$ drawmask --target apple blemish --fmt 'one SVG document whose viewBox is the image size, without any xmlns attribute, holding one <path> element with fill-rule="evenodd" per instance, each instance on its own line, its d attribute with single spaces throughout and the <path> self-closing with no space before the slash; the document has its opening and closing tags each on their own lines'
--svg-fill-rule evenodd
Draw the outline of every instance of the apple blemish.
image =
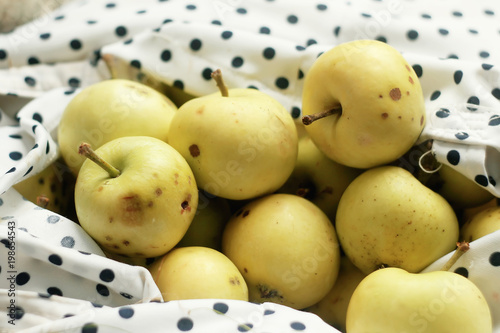
<svg viewBox="0 0 500 333">
<path fill-rule="evenodd" d="M 196 157 L 200 155 L 200 151 L 199 147 L 196 144 L 192 144 L 189 148 L 190 155 L 193 157 Z"/>
<path fill-rule="evenodd" d="M 389 92 L 389 96 L 390 96 L 392 100 L 397 101 L 400 99 L 401 99 L 401 92 L 399 88 L 394 88 Z"/>
</svg>

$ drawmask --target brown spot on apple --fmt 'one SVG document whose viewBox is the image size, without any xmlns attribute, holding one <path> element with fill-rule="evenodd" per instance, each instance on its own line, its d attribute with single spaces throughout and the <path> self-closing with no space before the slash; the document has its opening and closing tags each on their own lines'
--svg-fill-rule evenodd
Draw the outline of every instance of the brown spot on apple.
<svg viewBox="0 0 500 333">
<path fill-rule="evenodd" d="M 245 210 L 242 215 L 243 219 L 244 218 L 249 215 L 250 211 L 249 210 Z"/>
<path fill-rule="evenodd" d="M 161 193 L 163 193 L 161 188 L 156 188 L 155 192 L 156 196 L 159 196 L 163 194 Z"/>
<path fill-rule="evenodd" d="M 131 243 L 127 240 L 123 240 L 122 243 L 126 246 L 127 246 Z"/>
<path fill-rule="evenodd" d="M 112 239 L 113 238 L 109 235 L 106 235 L 105 238 L 106 241 L 111 241 Z"/>
<path fill-rule="evenodd" d="M 420 125 L 421 127 L 424 123 L 424 116 L 421 116 L 420 121 Z"/>
<path fill-rule="evenodd" d="M 229 279 L 229 283 L 232 285 L 240 285 L 241 283 L 239 279 L 237 278 L 239 277 L 230 277 Z"/>
<path fill-rule="evenodd" d="M 394 88 L 389 92 L 389 96 L 395 101 L 398 101 L 401 97 L 401 92 L 399 88 Z"/>
<path fill-rule="evenodd" d="M 189 194 L 186 200 L 184 200 L 181 204 L 181 214 L 182 214 L 187 211 L 187 212 L 191 212 L 192 209 L 189 203 L 189 202 L 191 199 L 191 194 Z"/>
<path fill-rule="evenodd" d="M 125 207 L 124 208 L 126 212 L 136 212 L 141 210 L 142 209 L 140 199 L 138 195 L 134 194 L 123 197 Z"/>
<path fill-rule="evenodd" d="M 409 78 L 409 82 L 412 84 L 414 84 L 414 81 L 412 77 L 410 75 Z"/>
<path fill-rule="evenodd" d="M 189 148 L 190 155 L 193 157 L 197 157 L 200 155 L 200 151 L 199 147 L 196 144 L 192 144 Z"/>
<path fill-rule="evenodd" d="M 405 64 L 405 68 L 406 68 L 408 72 L 411 72 L 411 70 L 409 66 L 410 65 Z"/>
<path fill-rule="evenodd" d="M 322 193 L 329 194 L 333 194 L 333 188 L 331 186 L 327 186 L 320 192 Z"/>
<path fill-rule="evenodd" d="M 199 115 L 203 114 L 205 107 L 203 104 L 196 112 L 196 114 L 200 114 Z"/>
<path fill-rule="evenodd" d="M 96 190 L 99 192 L 101 192 L 103 190 L 103 186 L 98 186 L 100 187 Z"/>
<path fill-rule="evenodd" d="M 149 208 L 153 207 L 153 201 L 149 201 L 147 205 Z"/>
<path fill-rule="evenodd" d="M 382 118 L 384 119 L 388 118 L 389 114 L 388 116 L 388 113 L 385 112 L 381 114 Z"/>
<path fill-rule="evenodd" d="M 244 272 L 244 273 L 248 273 L 248 269 L 245 267 L 243 268 Z"/>
<path fill-rule="evenodd" d="M 109 217 L 108 222 L 111 223 L 113 222 L 114 218 L 115 217 Z"/>
</svg>

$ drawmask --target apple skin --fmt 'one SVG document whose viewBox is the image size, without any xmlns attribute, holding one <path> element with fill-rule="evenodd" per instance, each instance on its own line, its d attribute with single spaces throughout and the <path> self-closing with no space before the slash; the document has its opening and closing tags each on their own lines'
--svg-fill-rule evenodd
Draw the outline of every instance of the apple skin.
<svg viewBox="0 0 500 333">
<path fill-rule="evenodd" d="M 447 271 L 437 271 L 422 273 L 410 273 L 400 268 L 383 268 L 370 274 L 362 280 L 352 295 L 347 312 L 347 333 L 426 333 L 447 332 L 492 333 L 492 319 L 489 306 L 482 293 L 474 283 L 461 275 Z"/>
<path fill-rule="evenodd" d="M 413 69 L 396 49 L 383 42 L 372 40 L 359 40 L 340 44 L 320 55 L 306 74 L 303 89 L 302 111 L 304 116 L 340 107 L 343 111 L 315 121 L 305 127 L 308 133 L 321 151 L 337 162 L 351 167 L 365 169 L 389 163 L 399 158 L 415 144 L 425 124 L 426 116 L 424 98 L 419 80 Z"/>
<path fill-rule="evenodd" d="M 249 301 L 258 303 L 271 302 L 285 305 L 297 309 L 302 309 L 316 303 L 326 295 L 336 281 L 340 264 L 340 251 L 334 227 L 325 214 L 316 206 L 308 200 L 292 194 L 271 194 L 251 201 L 232 216 L 224 230 L 222 244 L 222 251 L 238 268 L 244 277 L 249 289 Z"/>
<path fill-rule="evenodd" d="M 200 246 L 190 246 L 188 247 L 176 248 L 159 258 L 148 268 L 162 294 L 164 301 L 192 299 L 228 299 L 248 301 L 248 289 L 245 280 L 235 265 L 222 253 L 213 249 Z"/>
<path fill-rule="evenodd" d="M 168 143 L 180 152 L 191 166 L 200 189 L 213 195 L 232 200 L 245 200 L 272 193 L 284 184 L 294 168 L 298 150 L 298 138 L 296 126 L 289 112 L 276 100 L 263 92 L 253 89 L 236 89 L 230 89 L 226 97 L 219 92 L 192 99 L 181 106 L 172 119 Z"/>
<path fill-rule="evenodd" d="M 125 136 L 151 136 L 167 142 L 170 122 L 177 108 L 167 97 L 152 88 L 138 82 L 124 79 L 109 79 L 91 85 L 78 92 L 65 108 L 57 129 L 57 135 L 61 156 L 76 177 L 85 158 L 78 154 L 78 147 L 81 142 L 88 142 L 95 150 L 105 143 L 117 138 Z"/>
<path fill-rule="evenodd" d="M 350 183 L 340 200 L 336 217 L 336 230 L 343 250 L 353 264 L 366 274 L 385 266 L 402 268 L 410 272 L 419 272 L 431 263 L 455 249 L 459 236 L 459 223 L 453 209 L 445 199 L 419 182 L 410 172 L 400 167 L 392 166 L 380 166 L 365 171 Z"/>
<path fill-rule="evenodd" d="M 474 241 L 480 238 L 496 231 L 500 230 L 500 206 L 495 206 L 486 208 L 472 216 L 461 228 L 461 239 L 470 242 Z"/>
<path fill-rule="evenodd" d="M 114 139 L 95 150 L 98 155 L 122 173 L 117 177 L 113 178 L 102 168 L 90 160 L 85 160 L 77 178 L 75 189 L 75 206 L 78 220 L 84 230 L 106 251 L 128 256 L 149 258 L 159 256 L 172 249 L 182 238 L 193 220 L 198 202 L 198 191 L 194 176 L 187 163 L 177 151 L 163 141 L 152 137 L 137 136 Z"/>
</svg>

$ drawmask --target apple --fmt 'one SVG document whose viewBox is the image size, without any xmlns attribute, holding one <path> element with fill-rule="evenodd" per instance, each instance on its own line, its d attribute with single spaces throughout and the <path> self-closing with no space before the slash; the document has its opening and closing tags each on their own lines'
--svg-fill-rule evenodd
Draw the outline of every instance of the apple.
<svg viewBox="0 0 500 333">
<path fill-rule="evenodd" d="M 367 274 L 381 267 L 399 267 L 411 272 L 418 272 L 439 258 L 452 251 L 459 237 L 459 225 L 454 210 L 445 199 L 421 183 L 408 170 L 395 166 L 380 166 L 365 171 L 350 183 L 340 199 L 336 217 L 336 228 L 341 246 L 347 256 L 363 273 Z"/>
<path fill-rule="evenodd" d="M 459 274 L 447 270 L 460 252 L 456 251 L 442 270 L 420 273 L 410 273 L 403 269 L 394 267 L 384 268 L 375 271 L 366 276 L 355 289 L 348 306 L 346 322 L 347 332 L 352 333 L 404 333 L 464 332 L 473 333 L 491 333 L 493 329 L 491 310 L 481 290 L 470 280 Z"/>
<path fill-rule="evenodd" d="M 334 224 L 338 203 L 344 191 L 350 183 L 353 180 L 360 174 L 362 170 L 349 167 L 338 163 L 332 160 L 319 150 L 312 140 L 307 134 L 299 139 L 298 146 L 298 155 L 296 164 L 291 175 L 285 183 L 278 191 L 284 193 L 296 194 L 302 196 L 311 201 L 325 212 L 325 213 Z"/>
<path fill-rule="evenodd" d="M 222 251 L 238 268 L 244 277 L 249 289 L 249 300 L 256 303 L 271 302 L 281 304 L 297 309 L 302 309 L 316 303 L 326 295 L 336 281 L 340 264 L 340 251 L 334 226 L 322 210 L 305 198 L 291 194 L 275 193 L 252 200 L 233 215 L 224 229 L 222 241 Z"/>
<path fill-rule="evenodd" d="M 362 273 L 358 268 L 354 266 L 346 256 L 342 256 L 340 262 L 340 268 L 337 280 L 326 296 L 317 303 L 303 310 L 318 315 L 321 319 L 341 332 L 346 332 L 346 320 L 348 304 L 354 291 L 358 285 L 366 276 L 366 274 Z"/>
<path fill-rule="evenodd" d="M 351 167 L 365 169 L 390 163 L 400 157 L 416 143 L 425 124 L 426 118 L 424 98 L 419 80 L 413 69 L 399 51 L 388 44 L 374 40 L 356 40 L 337 45 L 319 56 L 306 74 L 303 88 L 302 103 L 303 121 L 306 125 L 306 130 L 321 151 L 334 161 Z"/>
<path fill-rule="evenodd" d="M 135 81 L 120 79 L 110 79 L 95 83 L 80 90 L 67 105 L 60 120 L 57 131 L 57 138 L 61 155 L 76 177 L 85 157 L 80 156 L 75 148 L 82 142 L 88 142 L 95 150 L 105 143 L 117 138 L 125 136 L 148 136 L 167 141 L 170 122 L 177 108 L 166 96 L 147 86 Z"/>
<path fill-rule="evenodd" d="M 188 246 L 174 249 L 156 260 L 149 268 L 150 273 L 161 292 L 164 301 L 192 299 L 228 299 L 248 301 L 248 289 L 245 280 L 235 265 L 222 253 L 213 249 L 200 246 Z"/>
<path fill-rule="evenodd" d="M 192 99 L 182 105 L 172 118 L 168 143 L 178 151 L 190 165 L 200 189 L 212 195 L 232 200 L 245 200 L 272 193 L 284 184 L 292 172 L 297 158 L 298 138 L 295 124 L 289 112 L 274 98 L 256 89 L 244 88 L 226 89 L 220 70 L 216 70 L 212 74 L 219 87 L 219 92 Z"/>
<path fill-rule="evenodd" d="M 468 220 L 460 229 L 461 239 L 471 242 L 476 240 L 482 237 L 497 231 L 500 230 L 500 206 L 495 206 L 491 207 L 488 207 L 477 213 Z"/>
<path fill-rule="evenodd" d="M 77 178 L 75 188 L 75 207 L 78 220 L 84 230 L 106 251 L 124 256 L 149 258 L 162 255 L 173 248 L 183 237 L 194 217 L 198 203 L 198 191 L 193 173 L 184 159 L 177 151 L 163 141 L 152 137 L 140 136 L 131 136 L 111 140 L 94 151 L 88 144 L 81 144 L 78 152 L 88 158 L 84 161 Z"/>
</svg>

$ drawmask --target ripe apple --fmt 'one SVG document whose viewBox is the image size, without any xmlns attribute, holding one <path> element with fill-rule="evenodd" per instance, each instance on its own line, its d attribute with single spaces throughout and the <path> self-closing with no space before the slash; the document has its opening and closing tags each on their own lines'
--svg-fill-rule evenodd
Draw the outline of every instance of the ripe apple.
<svg viewBox="0 0 500 333">
<path fill-rule="evenodd" d="M 500 206 L 495 206 L 486 208 L 472 216 L 460 229 L 461 239 L 466 241 L 471 242 L 496 231 L 500 230 Z"/>
<path fill-rule="evenodd" d="M 168 143 L 180 152 L 191 166 L 200 189 L 215 196 L 233 200 L 245 200 L 271 193 L 283 185 L 293 170 L 297 156 L 298 138 L 295 124 L 289 112 L 274 98 L 256 89 L 227 89 L 222 79 L 220 71 L 214 71 L 213 76 L 219 87 L 220 92 L 192 99 L 181 106 L 172 119 Z"/>
<path fill-rule="evenodd" d="M 302 309 L 316 303 L 326 295 L 337 279 L 340 263 L 340 251 L 334 227 L 326 215 L 316 206 L 308 200 L 292 194 L 271 194 L 251 201 L 232 216 L 224 230 L 222 244 L 222 251 L 238 268 L 244 277 L 249 289 L 249 301 L 254 302 L 272 302 L 285 305 L 297 309 Z"/>
<path fill-rule="evenodd" d="M 248 301 L 248 289 L 245 280 L 235 265 L 222 253 L 213 249 L 199 246 L 190 246 L 174 249 L 157 259 L 149 268 L 154 280 L 161 292 L 164 301 L 192 299 L 230 299 Z"/>
<path fill-rule="evenodd" d="M 338 163 L 357 168 L 369 168 L 389 163 L 399 158 L 415 144 L 425 124 L 426 119 L 424 98 L 419 80 L 413 69 L 396 49 L 385 43 L 373 40 L 358 40 L 340 44 L 320 55 L 306 74 L 303 89 L 302 103 L 303 121 L 309 134 L 320 150 Z"/>
<path fill-rule="evenodd" d="M 342 194 L 352 180 L 360 174 L 361 170 L 345 166 L 332 160 L 319 150 L 308 135 L 305 135 L 299 139 L 298 146 L 298 155 L 295 167 L 291 175 L 278 192 L 296 194 L 310 200 L 325 212 L 325 213 L 334 224 L 338 203 Z"/>
<path fill-rule="evenodd" d="M 449 332 L 492 333 L 492 319 L 489 306 L 482 293 L 475 284 L 463 276 L 449 271 L 437 271 L 422 273 L 410 273 L 400 268 L 390 267 L 376 270 L 363 279 L 353 293 L 347 311 L 347 332 L 352 333 L 424 333 Z"/>
<path fill-rule="evenodd" d="M 86 232 L 106 251 L 132 257 L 154 257 L 162 255 L 173 248 L 184 235 L 194 217 L 198 201 L 198 192 L 194 176 L 187 163 L 177 151 L 163 141 L 152 137 L 137 136 L 120 138 L 109 141 L 94 152 L 87 143 L 80 146 L 80 153 L 88 158 L 83 164 L 78 175 L 75 187 L 75 205 L 78 221 Z"/>
<path fill-rule="evenodd" d="M 360 282 L 365 278 L 366 274 L 362 273 L 358 268 L 354 266 L 346 256 L 342 256 L 340 262 L 340 267 L 339 274 L 335 283 L 326 296 L 317 303 L 305 309 L 307 311 L 316 314 L 324 321 L 342 332 L 346 332 L 346 318 L 348 305 L 354 291 Z"/>
<path fill-rule="evenodd" d="M 177 108 L 166 96 L 143 84 L 134 81 L 121 79 L 112 79 L 99 82 L 82 89 L 68 104 L 63 113 L 58 126 L 57 134 L 61 155 L 68 166 L 76 176 L 85 158 L 78 154 L 76 147 L 82 142 L 88 142 L 95 150 L 110 140 L 125 136 L 151 136 L 166 142 L 171 119 Z"/>
<path fill-rule="evenodd" d="M 399 267 L 411 272 L 418 272 L 433 262 L 454 249 L 459 236 L 459 224 L 454 211 L 445 199 L 418 181 L 409 171 L 397 166 L 380 166 L 365 171 L 349 184 L 340 200 L 336 217 L 336 230 L 343 250 L 353 264 L 366 274 L 385 266 Z"/>
</svg>

